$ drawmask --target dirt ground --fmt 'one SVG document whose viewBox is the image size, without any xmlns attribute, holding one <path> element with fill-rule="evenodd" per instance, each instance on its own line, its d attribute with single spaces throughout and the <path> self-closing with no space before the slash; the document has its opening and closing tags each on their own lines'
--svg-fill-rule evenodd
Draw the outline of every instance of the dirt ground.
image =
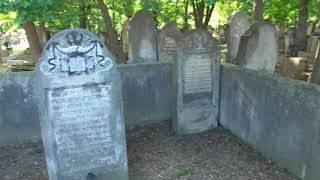
<svg viewBox="0 0 320 180">
<path fill-rule="evenodd" d="M 172 180 L 177 179 L 204 180 L 297 180 L 294 176 L 280 168 L 270 161 L 265 159 L 258 153 L 225 130 L 219 128 L 206 133 L 179 136 L 172 134 L 169 122 L 165 122 L 157 124 L 144 126 L 129 130 L 127 132 L 129 170 L 130 180 L 160 180 L 165 179 Z M 41 143 L 26 142 L 22 145 L 0 148 L 0 180 L 48 180 L 43 148 Z"/>
</svg>

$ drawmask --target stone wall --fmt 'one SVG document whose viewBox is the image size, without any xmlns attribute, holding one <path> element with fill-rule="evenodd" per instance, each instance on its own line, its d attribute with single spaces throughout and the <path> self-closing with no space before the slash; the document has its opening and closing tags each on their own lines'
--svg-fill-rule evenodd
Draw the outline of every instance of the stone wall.
<svg viewBox="0 0 320 180">
<path fill-rule="evenodd" d="M 134 64 L 120 65 L 119 69 L 122 75 L 122 81 L 123 87 L 122 89 L 124 105 L 124 112 L 125 122 L 127 126 L 150 123 L 165 120 L 171 119 L 172 92 L 171 85 L 171 63 L 144 63 L 142 64 Z"/>
<path fill-rule="evenodd" d="M 303 179 L 313 180 L 320 179 L 320 171 L 318 170 L 320 165 L 320 157 L 318 153 L 320 149 L 320 87 L 309 83 L 283 78 L 278 76 L 240 68 L 232 65 L 223 65 L 221 75 L 221 82 L 220 123 L 224 128 L 228 129 L 247 143 L 269 158 L 278 163 L 281 167 L 286 168 L 291 172 Z"/>
<path fill-rule="evenodd" d="M 229 130 L 257 150 L 277 163 L 281 167 L 286 168 L 291 172 L 303 179 L 310 180 L 320 180 L 320 172 L 318 168 L 320 164 L 320 142 L 320 87 L 317 85 L 289 79 L 274 75 L 241 68 L 230 64 L 223 64 L 221 70 L 220 125 Z M 147 63 L 143 64 L 120 65 L 119 69 L 122 74 L 122 82 L 124 105 L 124 114 L 127 127 L 171 119 L 172 92 L 171 85 L 171 63 Z M 37 110 L 31 88 L 33 72 L 24 72 L 22 73 L 12 73 L 0 74 L 0 145 L 20 143 L 30 139 L 40 139 L 40 130 Z"/>
<path fill-rule="evenodd" d="M 169 120 L 171 116 L 171 92 L 171 63 L 147 63 L 145 64 L 119 65 L 119 70 L 122 75 L 122 79 L 124 106 L 124 112 L 125 122 L 128 127 L 165 120 Z M 11 73 L 0 73 L 0 146 L 7 144 L 13 144 L 22 143 L 28 140 L 37 140 L 41 138 L 40 131 L 40 126 L 36 101 L 32 94 L 32 88 L 34 72 L 23 72 Z"/>
<path fill-rule="evenodd" d="M 31 72 L 13 72 L 11 73 L 0 73 L 0 146 L 6 144 L 10 144 L 19 142 L 23 142 L 27 140 L 39 139 L 41 138 L 40 131 L 40 126 L 38 114 L 38 109 L 35 100 L 32 96 L 32 79 L 35 73 Z"/>
</svg>

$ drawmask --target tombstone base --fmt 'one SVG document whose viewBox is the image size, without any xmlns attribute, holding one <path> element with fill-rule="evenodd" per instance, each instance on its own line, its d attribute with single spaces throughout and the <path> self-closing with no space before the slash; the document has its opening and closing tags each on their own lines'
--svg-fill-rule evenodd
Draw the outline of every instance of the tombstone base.
<svg viewBox="0 0 320 180">
<path fill-rule="evenodd" d="M 173 121 L 173 125 L 174 131 L 178 134 L 190 134 L 204 132 L 214 128 L 218 126 L 217 117 L 215 116 L 214 107 L 210 106 L 203 107 L 199 106 L 184 106 L 186 107 L 178 108 L 177 111 L 177 116 L 176 120 Z"/>
<path fill-rule="evenodd" d="M 115 169 L 111 170 L 107 168 L 103 169 L 103 168 L 92 169 L 91 171 L 85 170 L 87 171 L 79 171 L 71 173 L 65 174 L 61 174 L 56 177 L 58 178 L 52 178 L 55 180 L 107 180 L 105 179 L 112 180 L 128 180 L 128 171 L 127 164 L 124 165 Z"/>
</svg>

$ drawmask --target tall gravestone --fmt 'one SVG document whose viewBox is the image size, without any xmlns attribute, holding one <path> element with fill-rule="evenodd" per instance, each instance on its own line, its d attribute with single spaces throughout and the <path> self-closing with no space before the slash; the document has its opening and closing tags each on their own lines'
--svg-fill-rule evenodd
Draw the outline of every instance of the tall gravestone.
<svg viewBox="0 0 320 180">
<path fill-rule="evenodd" d="M 181 38 L 182 36 L 182 34 L 180 30 L 174 22 L 170 22 L 163 27 L 159 33 L 158 38 L 158 57 L 160 62 L 171 62 L 175 56 L 176 53 L 177 43 Z"/>
<path fill-rule="evenodd" d="M 286 45 L 288 48 L 288 55 L 292 56 L 296 56 L 297 55 L 296 48 L 296 28 L 294 27 L 290 27 L 292 28 L 289 28 L 286 34 L 287 34 L 288 41 L 287 39 L 286 43 L 287 41 L 287 45 Z"/>
<path fill-rule="evenodd" d="M 153 62 L 157 61 L 157 32 L 155 19 L 149 12 L 145 10 L 140 10 L 142 11 L 137 12 L 132 18 L 129 23 L 129 27 L 130 27 L 128 35 L 129 40 L 128 47 L 128 63 L 136 63 Z"/>
<path fill-rule="evenodd" d="M 173 119 L 173 129 L 179 134 L 184 134 L 202 132 L 217 126 L 219 106 L 219 87 L 220 65 L 220 51 L 218 48 L 217 43 L 209 32 L 200 30 L 190 30 L 186 31 L 182 40 L 178 45 L 177 58 L 174 62 L 173 85 L 176 96 L 176 103 L 173 109 L 174 118 Z"/>
<path fill-rule="evenodd" d="M 285 36 L 286 31 L 286 27 L 284 25 L 278 24 L 276 27 L 278 35 L 278 42 L 279 52 L 285 54 L 287 53 L 286 42 L 285 43 L 286 39 L 286 34 Z"/>
<path fill-rule="evenodd" d="M 277 62 L 278 54 L 277 33 L 275 27 L 271 23 L 263 22 L 257 22 L 251 26 L 249 30 L 243 35 L 241 39 L 240 48 L 238 53 L 237 60 L 238 64 L 249 69 L 267 71 L 265 72 L 273 73 L 275 69 Z"/>
<path fill-rule="evenodd" d="M 124 123 L 122 106 L 121 79 L 114 60 L 110 53 L 96 35 L 83 29 L 73 29 L 63 31 L 55 35 L 47 44 L 40 59 L 37 69 L 37 94 L 39 94 L 39 109 L 40 113 L 42 134 L 50 180 L 74 180 L 101 179 L 116 180 L 121 179 L 128 179 L 127 160 Z"/>
<path fill-rule="evenodd" d="M 243 12 L 236 12 L 232 17 L 229 23 L 229 28 L 227 41 L 228 55 L 227 60 L 226 62 L 230 63 L 234 63 L 234 59 L 236 58 L 238 51 L 241 37 L 249 28 L 250 27 L 249 22 L 245 13 Z"/>
</svg>

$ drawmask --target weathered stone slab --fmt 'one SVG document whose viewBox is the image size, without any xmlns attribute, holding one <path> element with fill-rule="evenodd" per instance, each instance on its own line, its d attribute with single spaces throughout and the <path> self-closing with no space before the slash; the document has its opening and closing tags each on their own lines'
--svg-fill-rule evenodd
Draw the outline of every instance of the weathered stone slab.
<svg viewBox="0 0 320 180">
<path fill-rule="evenodd" d="M 285 54 L 287 53 L 287 49 L 288 49 L 286 45 L 286 27 L 284 25 L 278 24 L 276 27 L 278 34 L 278 42 L 279 52 Z"/>
<path fill-rule="evenodd" d="M 178 48 L 177 59 L 174 64 L 173 82 L 173 86 L 175 90 L 177 99 L 174 109 L 173 126 L 175 131 L 180 134 L 193 133 L 202 132 L 217 126 L 218 115 L 219 87 L 220 61 L 220 51 L 217 46 L 217 43 L 209 32 L 200 30 L 189 30 L 184 35 L 183 40 L 179 43 Z"/>
<path fill-rule="evenodd" d="M 311 21 L 310 20 L 307 24 L 307 28 L 306 35 L 310 37 L 310 35 L 311 37 L 315 26 L 315 23 Z"/>
<path fill-rule="evenodd" d="M 39 106 L 42 134 L 50 180 L 86 180 L 90 177 L 94 177 L 94 179 L 110 179 L 114 180 L 123 179 L 128 179 L 127 159 L 123 115 L 121 85 L 121 79 L 114 60 L 112 56 L 105 46 L 96 35 L 87 31 L 80 29 L 72 29 L 63 31 L 54 36 L 47 44 L 37 67 L 37 76 L 39 100 Z"/>
<path fill-rule="evenodd" d="M 315 56 L 318 46 L 320 43 L 320 37 L 318 36 L 313 36 L 308 39 L 308 43 L 307 52 L 309 52 L 313 54 Z"/>
<path fill-rule="evenodd" d="M 129 40 L 128 49 L 128 63 L 134 63 L 153 62 L 157 61 L 157 34 L 155 18 L 147 11 L 145 10 L 141 10 L 134 15 L 130 21 L 129 24 L 130 27 L 128 35 Z"/>
<path fill-rule="evenodd" d="M 291 56 L 295 56 L 297 55 L 296 46 L 296 28 L 294 27 L 290 27 L 292 28 L 289 28 L 286 34 L 287 38 L 286 43 L 286 47 L 288 48 L 288 52 L 287 54 Z"/>
<path fill-rule="evenodd" d="M 242 36 L 238 55 L 237 60 L 240 65 L 249 69 L 258 70 L 262 70 L 270 73 L 274 72 L 277 62 L 278 53 L 277 34 L 275 27 L 271 23 L 263 22 L 257 22 Z"/>
<path fill-rule="evenodd" d="M 229 23 L 229 28 L 227 41 L 228 51 L 228 55 L 227 62 L 229 63 L 233 62 L 234 64 L 234 59 L 236 58 L 238 51 L 241 37 L 249 28 L 250 27 L 249 22 L 245 13 L 243 12 L 236 12 L 232 17 Z"/>
<path fill-rule="evenodd" d="M 158 55 L 159 61 L 164 62 L 171 62 L 175 56 L 176 52 L 177 42 L 181 39 L 182 35 L 181 31 L 180 30 L 174 22 L 170 22 L 163 27 L 159 33 L 158 40 Z"/>
</svg>

